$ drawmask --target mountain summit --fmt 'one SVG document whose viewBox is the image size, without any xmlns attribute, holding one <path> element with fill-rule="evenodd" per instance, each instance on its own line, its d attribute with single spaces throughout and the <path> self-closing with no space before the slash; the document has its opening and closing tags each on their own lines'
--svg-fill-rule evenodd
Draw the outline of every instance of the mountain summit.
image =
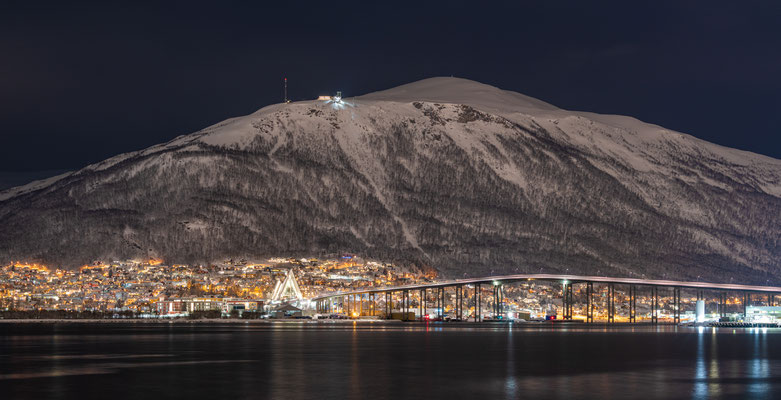
<svg viewBox="0 0 781 400">
<path fill-rule="evenodd" d="M 445 276 L 483 275 L 487 273 L 557 271 L 588 274 L 722 280 L 735 277 L 744 283 L 774 281 L 781 264 L 781 160 L 720 146 L 627 117 L 566 111 L 536 99 L 464 79 L 433 78 L 338 102 L 309 101 L 272 105 L 246 116 L 235 118 L 141 151 L 119 155 L 75 172 L 0 192 L 0 261 L 25 260 L 72 267 L 96 260 L 157 257 L 173 263 L 205 263 L 239 257 L 302 256 L 349 252 L 385 260 L 436 268 Z"/>
</svg>

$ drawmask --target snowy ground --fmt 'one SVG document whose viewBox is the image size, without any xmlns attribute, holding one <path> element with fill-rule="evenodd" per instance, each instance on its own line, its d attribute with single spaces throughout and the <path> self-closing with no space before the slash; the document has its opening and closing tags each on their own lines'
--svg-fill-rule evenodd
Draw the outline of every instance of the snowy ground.
<svg viewBox="0 0 781 400">
<path fill-rule="evenodd" d="M 47 170 L 43 171 L 19 172 L 4 171 L 0 171 L 0 191 L 15 187 L 22 186 L 37 180 L 42 180 L 56 176 L 68 172 L 67 170 Z"/>
</svg>

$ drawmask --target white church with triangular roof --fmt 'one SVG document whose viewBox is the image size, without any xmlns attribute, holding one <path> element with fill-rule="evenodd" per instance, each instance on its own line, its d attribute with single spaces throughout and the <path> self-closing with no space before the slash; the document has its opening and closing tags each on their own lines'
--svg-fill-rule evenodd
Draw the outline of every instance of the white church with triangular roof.
<svg viewBox="0 0 781 400">
<path fill-rule="evenodd" d="M 294 301 L 303 301 L 303 296 L 292 270 L 292 269 L 287 271 L 284 279 L 278 279 L 277 281 L 270 300 L 273 302 Z"/>
</svg>

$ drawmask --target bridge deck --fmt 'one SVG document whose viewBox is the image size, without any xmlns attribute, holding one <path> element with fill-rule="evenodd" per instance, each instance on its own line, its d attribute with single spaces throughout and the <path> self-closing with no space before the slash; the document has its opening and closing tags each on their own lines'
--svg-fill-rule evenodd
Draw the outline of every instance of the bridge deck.
<svg viewBox="0 0 781 400">
<path fill-rule="evenodd" d="M 608 277 L 550 274 L 518 274 L 514 275 L 493 276 L 452 280 L 432 283 L 379 288 L 337 293 L 320 296 L 313 298 L 314 301 L 343 296 L 372 293 L 445 287 L 469 284 L 481 284 L 497 282 L 504 283 L 518 281 L 540 280 L 545 281 L 567 281 L 571 283 L 588 282 L 670 287 L 740 291 L 760 292 L 769 293 L 781 293 L 781 287 L 733 284 L 684 281 Z"/>
</svg>

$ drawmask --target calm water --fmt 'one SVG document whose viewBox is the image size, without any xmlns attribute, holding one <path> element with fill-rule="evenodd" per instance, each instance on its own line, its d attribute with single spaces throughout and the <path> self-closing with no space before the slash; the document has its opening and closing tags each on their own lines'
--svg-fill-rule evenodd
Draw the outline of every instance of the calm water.
<svg viewBox="0 0 781 400">
<path fill-rule="evenodd" d="M 148 399 L 171 398 L 206 399 L 401 399 L 602 398 L 662 399 L 681 398 L 770 398 L 781 396 L 781 330 L 654 327 L 587 328 L 537 327 L 532 328 L 446 325 L 363 324 L 122 324 L 1 324 L 0 329 L 0 398 L 5 399 Z"/>
</svg>

